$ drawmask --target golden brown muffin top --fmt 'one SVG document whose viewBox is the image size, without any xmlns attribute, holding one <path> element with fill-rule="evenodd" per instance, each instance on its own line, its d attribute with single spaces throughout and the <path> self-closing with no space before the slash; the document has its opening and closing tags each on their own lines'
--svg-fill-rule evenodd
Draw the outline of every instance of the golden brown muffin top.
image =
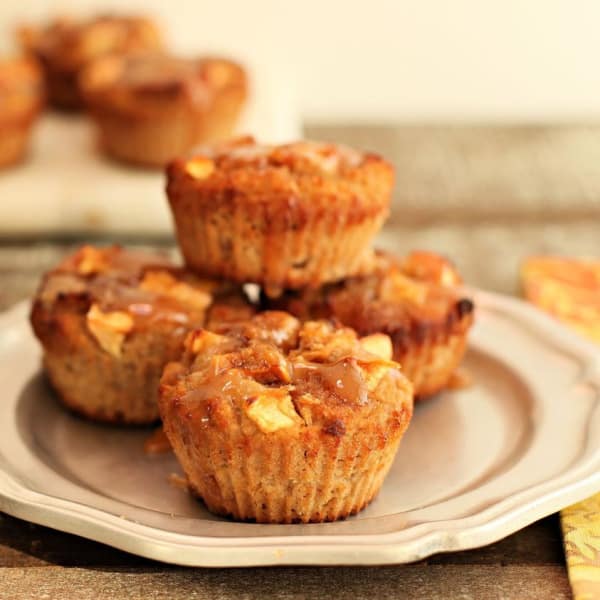
<svg viewBox="0 0 600 600">
<path fill-rule="evenodd" d="M 14 118 L 27 113 L 37 112 L 44 102 L 44 91 L 42 74 L 37 62 L 31 59 L 19 57 L 0 60 L 0 122 L 6 119 Z"/>
<path fill-rule="evenodd" d="M 345 325 L 354 328 L 361 336 L 381 331 L 391 336 L 395 345 L 410 340 L 417 342 L 424 340 L 428 331 L 435 328 L 446 330 L 461 322 L 466 317 L 470 320 L 473 310 L 473 303 L 462 294 L 459 287 L 462 281 L 459 274 L 450 262 L 439 255 L 429 252 L 413 252 L 401 260 L 385 252 L 378 252 L 372 272 L 365 276 L 350 278 L 341 282 L 327 285 L 318 290 L 309 290 L 298 293 L 290 292 L 281 299 L 273 301 L 265 300 L 267 305 L 286 310 L 302 319 L 325 318 L 335 318 Z"/>
<path fill-rule="evenodd" d="M 306 223 L 323 211 L 339 212 L 340 223 L 350 224 L 359 223 L 388 210 L 393 182 L 393 167 L 379 156 L 332 144 L 306 141 L 276 146 L 260 145 L 250 136 L 209 148 L 200 148 L 193 157 L 173 161 L 167 168 L 168 185 L 167 190 L 171 204 L 192 201 L 218 208 L 221 204 L 229 209 L 232 203 L 241 202 L 265 207 L 271 231 L 303 228 Z"/>
<path fill-rule="evenodd" d="M 187 59 L 159 53 L 142 53 L 134 55 L 122 56 L 108 56 L 89 65 L 80 75 L 80 86 L 87 101 L 92 104 L 107 105 L 124 110 L 149 111 L 166 108 L 174 104 L 178 105 L 182 102 L 201 108 L 207 108 L 216 94 L 229 86 L 240 85 L 245 87 L 245 73 L 239 65 L 225 59 L 208 57 L 195 59 Z"/>
<path fill-rule="evenodd" d="M 44 27 L 23 27 L 19 33 L 24 48 L 38 56 L 41 60 L 65 71 L 76 71 L 91 60 L 112 53 L 122 53 L 160 49 L 162 45 L 161 35 L 155 23 L 151 20 L 143 17 L 103 15 L 80 21 L 69 18 L 56 19 Z"/>
<path fill-rule="evenodd" d="M 103 248 L 83 246 L 46 275 L 35 299 L 49 310 L 59 311 L 65 309 L 84 315 L 88 329 L 105 350 L 116 356 L 120 355 L 121 346 L 126 336 L 134 331 L 149 329 L 160 323 L 171 323 L 175 328 L 182 327 L 189 328 L 203 325 L 208 311 L 217 296 L 222 300 L 229 293 L 235 295 L 233 289 L 217 281 L 200 279 L 194 275 L 177 267 L 161 256 L 142 252 L 127 251 L 118 246 Z M 247 318 L 249 307 L 240 300 L 237 304 L 233 301 L 228 315 L 221 315 L 221 319 Z"/>
<path fill-rule="evenodd" d="M 313 321 L 302 324 L 294 317 L 284 312 L 267 311 L 246 322 L 223 327 L 218 334 L 201 329 L 190 333 L 185 342 L 186 350 L 181 362 L 168 364 L 164 372 L 161 387 L 164 401 L 173 402 L 191 418 L 197 418 L 199 427 L 215 426 L 226 430 L 233 414 L 240 414 L 250 431 L 257 429 L 263 433 L 313 428 L 326 435 L 342 436 L 351 420 L 365 418 L 385 406 L 392 411 L 412 411 L 412 406 L 406 406 L 406 399 L 412 397 L 411 385 L 391 359 L 391 341 L 383 334 L 359 338 L 353 330 L 336 326 L 328 321 Z"/>
<path fill-rule="evenodd" d="M 260 172 L 270 169 L 284 169 L 295 176 L 350 177 L 366 165 L 372 163 L 385 163 L 391 172 L 391 167 L 375 154 L 363 153 L 346 146 L 314 141 L 300 141 L 276 146 L 257 143 L 253 136 L 245 136 L 211 147 L 198 148 L 196 157 L 181 161 L 177 165 L 193 178 L 204 179 L 215 172 L 234 172 L 238 170 L 253 170 Z"/>
</svg>

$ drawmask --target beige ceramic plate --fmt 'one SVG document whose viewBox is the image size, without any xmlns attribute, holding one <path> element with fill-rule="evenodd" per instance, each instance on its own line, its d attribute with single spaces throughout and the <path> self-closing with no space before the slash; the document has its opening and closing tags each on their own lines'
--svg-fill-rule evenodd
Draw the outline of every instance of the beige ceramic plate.
<svg viewBox="0 0 600 600">
<path fill-rule="evenodd" d="M 600 490 L 600 358 L 598 350 L 523 302 L 481 292 L 474 292 L 478 313 L 465 363 L 475 383 L 468 389 L 446 393 L 419 407 L 388 478 L 377 500 L 360 515 L 339 523 L 303 525 L 265 525 L 236 523 L 213 516 L 180 489 L 168 483 L 169 474 L 179 470 L 171 454 L 150 458 L 142 452 L 148 430 L 129 430 L 92 425 L 64 412 L 57 404 L 39 371 L 39 348 L 28 328 L 25 305 L 20 305 L 0 318 L 0 375 L 5 395 L 0 407 L 0 509 L 15 516 L 94 539 L 137 554 L 172 563 L 201 566 L 237 566 L 291 564 L 365 564 L 409 562 L 439 552 L 472 548 L 496 541 L 535 520 Z"/>
</svg>

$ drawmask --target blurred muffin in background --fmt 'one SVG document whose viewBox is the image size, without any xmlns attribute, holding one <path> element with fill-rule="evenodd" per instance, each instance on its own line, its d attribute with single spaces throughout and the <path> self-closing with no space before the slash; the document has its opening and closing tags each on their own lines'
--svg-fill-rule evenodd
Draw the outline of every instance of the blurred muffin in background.
<svg viewBox="0 0 600 600">
<path fill-rule="evenodd" d="M 72 110 L 79 109 L 83 106 L 78 87 L 78 78 L 80 70 L 90 62 L 108 54 L 155 50 L 162 48 L 162 36 L 155 23 L 147 18 L 128 16 L 100 16 L 82 21 L 66 18 L 58 19 L 42 27 L 26 26 L 21 28 L 18 33 L 23 48 L 39 60 L 45 73 L 49 100 L 56 108 Z"/>
<path fill-rule="evenodd" d="M 187 59 L 155 53 L 125 56 L 112 56 L 96 61 L 83 71 L 80 78 L 81 93 L 99 129 L 101 145 L 107 154 L 119 160 L 140 165 L 160 167 L 175 157 L 187 154 L 195 145 L 220 140 L 230 136 L 247 96 L 247 81 L 245 71 L 240 65 L 225 59 L 212 57 Z"/>
<path fill-rule="evenodd" d="M 40 69 L 36 62 L 27 58 L 9 58 L 0 61 L 0 168 L 20 162 L 25 156 L 27 149 L 32 127 L 44 103 L 44 94 L 43 77 Z"/>
</svg>

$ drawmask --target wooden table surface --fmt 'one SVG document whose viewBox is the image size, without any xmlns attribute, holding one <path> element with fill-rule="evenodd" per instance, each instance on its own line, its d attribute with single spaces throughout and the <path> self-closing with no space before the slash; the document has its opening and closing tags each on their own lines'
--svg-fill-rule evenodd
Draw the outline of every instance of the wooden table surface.
<svg viewBox="0 0 600 600">
<path fill-rule="evenodd" d="M 523 257 L 533 253 L 552 252 L 582 255 L 598 255 L 600 234 L 600 127 L 516 128 L 314 127 L 308 129 L 309 137 L 337 140 L 381 151 L 397 163 L 398 179 L 394 208 L 389 223 L 378 240 L 379 245 L 400 253 L 416 248 L 429 248 L 452 256 L 470 284 L 510 294 L 518 293 L 518 266 Z M 491 546 L 471 551 L 435 556 L 415 564 L 383 567 L 333 568 L 186 569 L 159 564 L 77 537 L 21 521 L 0 513 L 0 598 L 168 598 L 235 599 L 368 598 L 555 599 L 571 597 L 565 567 L 558 516 L 550 516 Z M 73 247 L 74 240 L 17 240 L 0 242 L 0 310 L 31 295 L 41 274 Z M 135 240 L 135 244 L 173 248 L 172 240 Z"/>
</svg>

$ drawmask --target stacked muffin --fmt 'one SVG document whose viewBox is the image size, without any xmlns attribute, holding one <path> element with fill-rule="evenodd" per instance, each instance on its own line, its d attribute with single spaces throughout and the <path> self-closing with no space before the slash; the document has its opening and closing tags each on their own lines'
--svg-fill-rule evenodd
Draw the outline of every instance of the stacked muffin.
<svg viewBox="0 0 600 600">
<path fill-rule="evenodd" d="M 420 397 L 444 388 L 461 357 L 472 318 L 472 304 L 458 292 L 459 277 L 448 263 L 436 255 L 418 252 L 402 260 L 371 250 L 371 242 L 388 214 L 393 178 L 393 168 L 380 157 L 329 144 L 303 142 L 276 147 L 259 145 L 247 137 L 169 164 L 167 192 L 187 270 L 173 267 L 154 257 L 134 256 L 118 248 L 98 250 L 86 246 L 45 277 L 35 302 L 31 321 L 44 347 L 45 363 L 52 383 L 67 406 L 94 418 L 138 423 L 151 421 L 159 411 L 164 430 L 188 479 L 190 490 L 204 500 L 210 511 L 239 519 L 275 523 L 332 521 L 360 511 L 376 496 L 391 465 L 413 411 L 413 386 Z M 261 286 L 261 294 L 251 301 L 241 287 L 249 282 Z M 408 379 L 397 359 L 408 365 Z"/>
<path fill-rule="evenodd" d="M 259 145 L 249 137 L 173 162 L 168 169 L 167 191 L 183 256 L 189 268 L 206 277 L 221 277 L 240 283 L 254 282 L 262 287 L 261 312 L 251 322 L 226 327 L 214 334 L 203 331 L 189 336 L 182 360 L 168 366 L 163 376 L 159 402 L 164 428 L 193 488 L 214 512 L 271 522 L 333 520 L 358 511 L 376 496 L 412 414 L 412 386 L 405 376 L 408 372 L 420 397 L 443 389 L 463 354 L 473 304 L 458 293 L 459 276 L 445 260 L 428 253 L 414 253 L 402 261 L 372 250 L 370 244 L 388 214 L 394 169 L 381 157 L 330 144 L 304 142 L 275 147 Z"/>
</svg>

